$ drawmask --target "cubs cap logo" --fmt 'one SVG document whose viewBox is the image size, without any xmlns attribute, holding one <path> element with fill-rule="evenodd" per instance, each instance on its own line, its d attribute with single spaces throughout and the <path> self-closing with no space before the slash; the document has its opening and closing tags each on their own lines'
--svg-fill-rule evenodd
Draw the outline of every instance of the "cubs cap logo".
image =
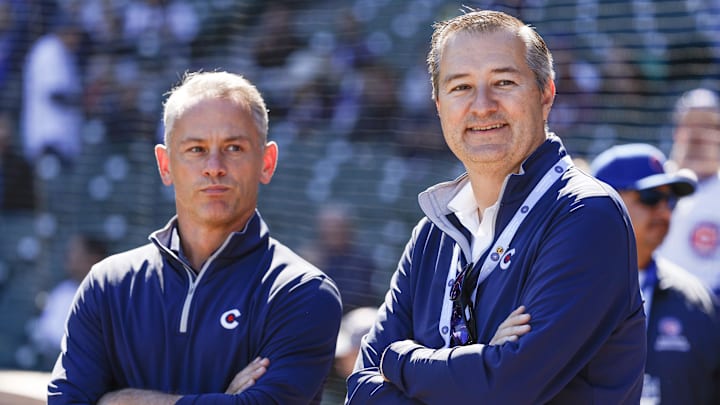
<svg viewBox="0 0 720 405">
<path fill-rule="evenodd" d="M 226 329 L 231 330 L 235 328 L 239 325 L 238 319 L 242 313 L 237 309 L 231 309 L 222 314 L 220 318 L 220 323 L 222 327 Z"/>
</svg>

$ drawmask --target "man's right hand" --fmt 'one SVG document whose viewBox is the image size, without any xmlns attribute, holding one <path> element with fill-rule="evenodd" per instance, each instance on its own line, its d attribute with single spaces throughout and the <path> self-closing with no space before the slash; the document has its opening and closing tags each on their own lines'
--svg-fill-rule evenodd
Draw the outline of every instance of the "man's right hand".
<svg viewBox="0 0 720 405">
<path fill-rule="evenodd" d="M 233 395 L 238 394 L 255 384 L 256 381 L 266 372 L 269 365 L 269 359 L 257 357 L 234 377 L 225 393 Z"/>
<path fill-rule="evenodd" d="M 489 344 L 492 345 L 500 345 L 509 342 L 517 341 L 519 337 L 529 332 L 531 328 L 529 324 L 530 318 L 530 314 L 524 312 L 526 308 L 522 305 L 516 309 L 500 324 L 493 338 Z"/>
</svg>

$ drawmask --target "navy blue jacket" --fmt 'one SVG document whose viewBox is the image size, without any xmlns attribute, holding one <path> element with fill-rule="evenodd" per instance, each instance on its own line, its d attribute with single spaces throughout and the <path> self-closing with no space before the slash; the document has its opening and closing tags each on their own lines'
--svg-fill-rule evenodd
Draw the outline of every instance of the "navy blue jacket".
<svg viewBox="0 0 720 405">
<path fill-rule="evenodd" d="M 348 379 L 348 404 L 398 404 L 415 403 L 438 404 L 637 404 L 640 398 L 646 350 L 645 319 L 638 285 L 635 242 L 629 218 L 617 194 L 605 185 L 572 166 L 550 188 L 528 214 L 511 243 L 515 253 L 502 269 L 498 266 L 478 288 L 475 315 L 479 342 L 489 342 L 502 321 L 519 305 L 525 305 L 531 316 L 531 331 L 517 341 L 497 346 L 478 344 L 447 348 L 439 323 L 450 268 L 455 269 L 452 259 L 454 246 L 459 244 L 465 257 L 470 258 L 470 245 L 466 233 L 446 205 L 468 180 L 466 174 L 455 181 L 434 186 L 418 197 L 425 216 L 416 227 L 394 274 L 377 322 L 363 341 L 354 374 Z M 540 179 L 566 152 L 559 139 L 552 134 L 522 165 L 521 173 L 508 176 L 501 194 L 494 235 L 495 240 Z"/>
<path fill-rule="evenodd" d="M 150 237 L 152 243 L 108 258 L 95 265 L 80 287 L 69 316 L 62 352 L 54 369 L 48 395 L 49 404 L 93 404 L 107 392 L 129 387 L 185 395 L 177 404 L 298 404 L 319 403 L 323 384 L 334 360 L 334 350 L 342 312 L 339 294 L 333 282 L 323 273 L 269 236 L 267 227 L 257 212 L 242 231 L 231 234 L 196 275 L 179 255 L 179 240 L 174 219 Z M 257 356 L 270 358 L 270 367 L 256 384 L 239 395 L 223 395 L 234 376 Z"/>
<path fill-rule="evenodd" d="M 710 290 L 695 276 L 667 261 L 658 260 L 650 265 L 646 274 L 655 269 L 657 277 L 650 284 L 652 288 L 652 295 L 648 317 L 648 350 L 643 399 L 656 400 L 658 404 L 720 404 L 720 315 L 717 301 Z"/>
</svg>

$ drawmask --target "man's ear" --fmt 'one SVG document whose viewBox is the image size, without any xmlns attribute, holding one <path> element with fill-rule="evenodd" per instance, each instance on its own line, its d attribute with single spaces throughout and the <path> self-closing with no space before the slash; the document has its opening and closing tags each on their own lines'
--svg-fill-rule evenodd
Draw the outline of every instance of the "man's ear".
<svg viewBox="0 0 720 405">
<path fill-rule="evenodd" d="M 278 159 L 278 146 L 274 141 L 270 141 L 265 145 L 263 155 L 263 165 L 260 177 L 260 182 L 263 184 L 267 184 L 270 182 L 276 168 Z"/>
<path fill-rule="evenodd" d="M 553 104 L 556 92 L 555 84 L 553 80 L 549 80 L 549 81 L 541 95 L 541 102 L 543 106 L 543 113 L 544 121 L 547 123 L 551 108 Z"/>
<path fill-rule="evenodd" d="M 160 176 L 164 185 L 169 186 L 172 184 L 172 178 L 170 174 L 169 165 L 170 165 L 169 158 L 168 150 L 166 146 L 161 144 L 156 145 L 154 150 L 158 168 Z"/>
</svg>

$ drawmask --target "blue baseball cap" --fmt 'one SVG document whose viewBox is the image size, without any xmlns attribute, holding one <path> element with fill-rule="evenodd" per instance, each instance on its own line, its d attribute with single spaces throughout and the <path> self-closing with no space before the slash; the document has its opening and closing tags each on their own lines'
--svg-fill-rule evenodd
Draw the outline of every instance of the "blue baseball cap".
<svg viewBox="0 0 720 405">
<path fill-rule="evenodd" d="M 590 168 L 595 177 L 611 186 L 618 191 L 629 190 L 643 190 L 650 189 L 665 185 L 669 186 L 674 194 L 679 197 L 685 196 L 694 192 L 698 179 L 692 171 L 684 169 L 671 173 L 666 172 L 665 168 L 666 156 L 657 148 L 648 144 L 636 143 L 614 146 L 603 152 L 592 161 Z"/>
</svg>

